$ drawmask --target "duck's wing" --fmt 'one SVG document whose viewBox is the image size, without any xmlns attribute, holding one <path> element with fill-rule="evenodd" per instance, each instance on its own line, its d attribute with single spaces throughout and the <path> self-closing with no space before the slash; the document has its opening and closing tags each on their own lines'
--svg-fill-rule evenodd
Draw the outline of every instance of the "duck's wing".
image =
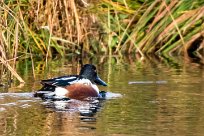
<svg viewBox="0 0 204 136">
<path fill-rule="evenodd" d="M 66 76 L 63 76 L 49 79 L 43 80 L 41 80 L 41 84 L 43 85 L 42 88 L 35 92 L 34 95 L 36 97 L 42 97 L 40 98 L 44 97 L 44 95 L 55 91 L 55 89 L 57 86 L 62 87 L 69 85 L 78 78 L 78 75 L 70 75 Z"/>
<path fill-rule="evenodd" d="M 63 76 L 49 79 L 45 80 L 41 80 L 41 84 L 44 86 L 48 84 L 51 85 L 64 87 L 63 86 L 71 85 L 69 84 L 74 81 L 78 78 L 78 75 L 69 75 L 67 76 Z"/>
<path fill-rule="evenodd" d="M 39 97 L 43 98 L 47 95 L 45 94 L 50 94 L 55 91 L 55 89 L 57 86 L 62 87 L 69 85 L 77 79 L 78 79 L 78 75 L 70 75 L 66 76 L 63 76 L 49 79 L 43 80 L 41 80 L 41 84 L 43 85 L 41 89 L 40 89 L 34 93 L 34 97 Z"/>
</svg>

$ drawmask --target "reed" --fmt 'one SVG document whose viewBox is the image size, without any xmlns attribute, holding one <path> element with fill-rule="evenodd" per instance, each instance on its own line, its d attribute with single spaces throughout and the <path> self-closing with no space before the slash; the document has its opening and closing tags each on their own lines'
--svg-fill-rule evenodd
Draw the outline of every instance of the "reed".
<svg viewBox="0 0 204 136">
<path fill-rule="evenodd" d="M 90 14 L 88 14 L 85 5 L 80 3 L 73 0 L 66 0 L 46 1 L 40 0 L 36 1 L 32 0 L 28 1 L 16 0 L 8 0 L 0 3 L 0 31 L 1 29 L 0 40 L 1 47 L 0 49 L 1 61 L 4 65 L 20 82 L 25 82 L 18 75 L 15 70 L 16 61 L 19 56 L 25 56 L 30 57 L 32 61 L 35 54 L 42 57 L 50 58 L 56 55 L 65 56 L 66 54 L 73 53 L 79 54 L 83 47 L 83 52 L 97 52 L 102 49 L 97 47 L 93 44 L 88 44 L 91 42 L 97 44 L 99 32 L 100 31 L 94 17 Z M 33 72 L 35 67 L 33 62 Z M 13 66 L 9 67 L 11 62 Z"/>
<path fill-rule="evenodd" d="M 97 53 L 107 52 L 116 54 L 125 52 L 126 53 L 132 53 L 139 52 L 140 54 L 149 53 L 159 53 L 187 52 L 191 49 L 195 41 L 203 41 L 203 8 L 204 2 L 198 0 L 194 1 L 162 0 L 150 1 L 152 0 L 144 1 L 118 0 L 114 1 L 110 0 L 102 0 L 95 2 L 85 3 L 85 1 L 76 1 L 72 0 L 68 1 L 64 0 L 48 1 L 32 1 L 34 0 L 26 1 L 9 1 L 1 2 L 0 8 L 1 16 L 0 28 L 2 31 L 0 41 L 4 49 L 10 53 L 6 53 L 6 58 L 14 58 L 20 54 L 39 54 L 43 56 L 50 57 L 54 54 L 59 54 L 62 56 L 68 53 L 80 53 L 81 50 L 90 54 Z"/>
<path fill-rule="evenodd" d="M 203 35 L 204 31 L 203 27 L 204 25 L 203 21 L 204 9 L 204 2 L 198 0 L 194 1 L 190 0 L 189 1 L 181 0 L 183 1 L 175 0 L 162 0 L 139 2 L 139 0 L 137 4 L 133 4 L 133 1 L 126 0 L 120 1 L 102 0 L 103 4 L 99 5 L 102 12 L 107 10 L 106 15 L 104 14 L 98 16 L 104 16 L 100 19 L 102 20 L 106 19 L 103 24 L 108 29 L 105 31 L 109 32 L 114 33 L 114 38 L 110 39 L 114 42 L 106 42 L 114 49 L 110 49 L 116 54 L 121 53 L 135 53 L 139 52 L 141 54 L 153 53 L 154 54 L 161 54 L 169 56 L 176 54 L 180 55 L 182 54 L 187 55 L 191 54 L 198 53 L 203 49 L 204 41 Z M 106 22 L 112 22 L 108 24 Z"/>
<path fill-rule="evenodd" d="M 26 1 L 18 0 L 8 0 L 0 2 L 0 45 L 1 43 L 0 49 L 1 61 L 8 70 L 21 82 L 23 82 L 15 71 L 15 65 L 19 56 L 24 56 L 29 57 L 33 61 L 33 56 L 37 55 L 46 58 L 51 58 L 57 55 L 64 56 L 68 54 L 78 54 L 87 53 L 92 55 L 101 53 L 110 55 L 115 54 L 127 54 L 136 53 L 141 55 L 139 56 L 150 53 L 167 56 L 174 54 L 189 56 L 193 55 L 203 59 L 204 35 L 204 25 L 203 21 L 204 17 L 204 2 L 199 0 L 154 0 L 156 1 L 150 0 L 113 0 L 87 1 L 81 0 L 57 0 L 53 1 L 33 0 Z M 35 67 L 33 62 L 33 74 L 36 68 Z"/>
</svg>

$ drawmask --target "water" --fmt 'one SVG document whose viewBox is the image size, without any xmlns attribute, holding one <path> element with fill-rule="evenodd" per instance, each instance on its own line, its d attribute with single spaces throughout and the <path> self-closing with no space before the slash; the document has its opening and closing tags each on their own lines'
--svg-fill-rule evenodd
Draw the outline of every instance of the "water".
<svg viewBox="0 0 204 136">
<path fill-rule="evenodd" d="M 128 135 L 145 136 L 151 135 L 152 136 L 169 136 L 174 135 L 178 136 L 182 135 L 197 136 L 204 134 L 204 86 L 203 82 L 204 78 L 204 70 L 201 64 L 181 60 L 176 58 L 170 61 L 165 59 L 146 59 L 143 61 L 137 60 L 133 57 L 127 58 L 115 58 L 96 59 L 85 60 L 85 63 L 93 63 L 97 65 L 99 74 L 102 79 L 108 83 L 108 87 L 100 87 L 100 89 L 109 92 L 110 99 L 99 101 L 93 104 L 79 101 L 65 102 L 46 102 L 38 98 L 32 97 L 33 92 L 40 88 L 39 80 L 68 74 L 75 74 L 79 72 L 79 65 L 67 60 L 59 61 L 60 60 L 50 61 L 48 69 L 37 69 L 39 63 L 42 66 L 43 62 L 35 62 L 36 70 L 35 81 L 33 77 L 30 64 L 24 64 L 29 70 L 18 69 L 24 79 L 29 79 L 25 85 L 16 87 L 16 81 L 7 89 L 1 87 L 0 102 L 0 135 L 31 135 L 36 136 L 53 135 L 96 135 L 100 136 L 107 135 L 115 135 L 124 136 Z M 94 105 L 98 108 L 92 114 L 86 114 Z M 123 95 L 121 97 L 114 97 L 115 93 Z"/>
</svg>

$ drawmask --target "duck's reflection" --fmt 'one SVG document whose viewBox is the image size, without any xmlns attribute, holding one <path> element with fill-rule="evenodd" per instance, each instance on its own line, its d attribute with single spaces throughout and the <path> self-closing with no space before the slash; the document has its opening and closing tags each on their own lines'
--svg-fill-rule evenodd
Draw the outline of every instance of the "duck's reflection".
<svg viewBox="0 0 204 136">
<path fill-rule="evenodd" d="M 47 108 L 54 112 L 47 113 L 52 116 L 52 119 L 54 119 L 50 125 L 52 126 L 48 129 L 50 129 L 54 135 L 56 130 L 56 132 L 61 132 L 62 135 L 66 134 L 66 135 L 70 134 L 71 135 L 75 130 L 75 135 L 78 131 L 78 133 L 84 132 L 87 134 L 92 134 L 96 128 L 97 118 L 96 113 L 100 111 L 100 110 L 103 106 L 106 100 L 102 99 L 93 99 L 85 101 L 76 100 L 72 99 L 73 100 L 57 100 L 55 101 L 51 100 L 47 100 L 43 102 L 43 105 Z M 55 130 L 55 131 L 52 130 L 54 126 Z"/>
<path fill-rule="evenodd" d="M 48 108 L 49 110 L 47 111 L 54 111 L 47 114 L 52 117 L 52 122 L 49 126 L 49 130 L 53 132 L 52 133 L 50 134 L 55 134 L 56 131 L 58 135 L 60 131 L 62 135 L 69 135 L 79 133 L 79 134 L 90 135 L 95 135 L 96 131 L 92 131 L 96 129 L 97 123 L 97 117 L 98 117 L 97 113 L 101 111 L 105 103 L 109 99 L 114 99 L 122 96 L 121 94 L 102 91 L 101 90 L 100 95 L 103 97 L 99 98 L 93 98 L 93 97 L 83 101 L 79 100 L 65 98 L 61 99 L 48 99 L 44 99 L 43 102 L 44 107 Z M 53 127 L 54 127 L 54 131 L 53 131 Z"/>
<path fill-rule="evenodd" d="M 75 113 L 76 114 L 78 113 L 81 118 L 81 120 L 87 121 L 90 120 L 96 120 L 92 118 L 101 108 L 105 100 L 106 99 L 91 98 L 93 99 L 91 99 L 84 101 L 77 100 L 73 99 L 53 100 L 47 100 L 43 102 L 43 106 L 44 104 L 46 108 L 50 108 L 57 112 L 67 112 L 71 114 Z"/>
</svg>

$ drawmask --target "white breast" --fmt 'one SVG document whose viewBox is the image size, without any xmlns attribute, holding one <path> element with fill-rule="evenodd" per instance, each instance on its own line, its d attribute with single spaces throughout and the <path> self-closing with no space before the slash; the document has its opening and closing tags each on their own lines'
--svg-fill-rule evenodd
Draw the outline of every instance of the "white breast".
<svg viewBox="0 0 204 136">
<path fill-rule="evenodd" d="M 98 94 L 99 94 L 99 87 L 98 89 L 97 85 L 93 84 L 90 85 L 95 89 Z"/>
<path fill-rule="evenodd" d="M 56 87 L 54 92 L 56 96 L 65 96 L 68 92 L 68 90 L 62 87 Z"/>
</svg>

